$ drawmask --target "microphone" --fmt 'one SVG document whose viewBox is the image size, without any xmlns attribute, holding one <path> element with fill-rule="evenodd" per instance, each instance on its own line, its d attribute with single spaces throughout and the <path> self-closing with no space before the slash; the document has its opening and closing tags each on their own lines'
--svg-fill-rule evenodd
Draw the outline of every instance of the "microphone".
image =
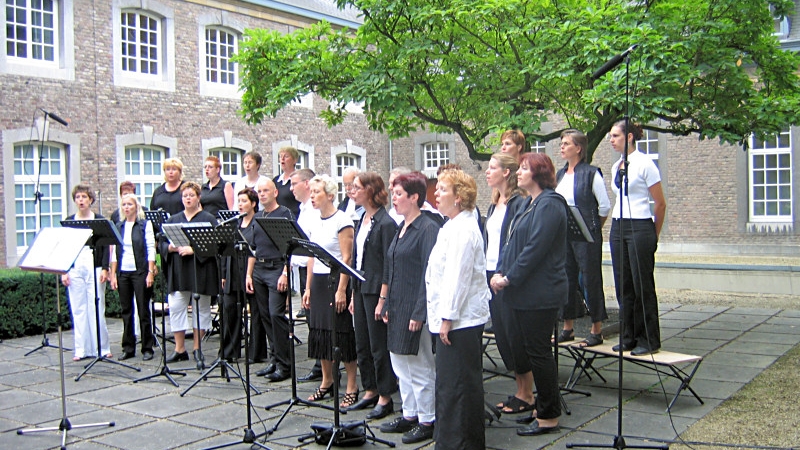
<svg viewBox="0 0 800 450">
<path fill-rule="evenodd" d="M 621 63 L 623 59 L 639 46 L 638 44 L 634 44 L 622 53 L 618 55 L 616 55 L 608 61 L 605 64 L 592 74 L 591 78 L 594 80 L 598 79 Z"/>
<path fill-rule="evenodd" d="M 217 227 L 220 227 L 232 222 L 237 221 L 241 218 L 247 215 L 246 213 L 241 213 L 228 219 L 218 224 Z"/>
<path fill-rule="evenodd" d="M 52 113 L 40 108 L 41 111 L 45 113 L 45 115 L 56 121 L 64 126 L 68 126 L 69 125 L 67 121 L 63 119 L 54 113 Z"/>
</svg>

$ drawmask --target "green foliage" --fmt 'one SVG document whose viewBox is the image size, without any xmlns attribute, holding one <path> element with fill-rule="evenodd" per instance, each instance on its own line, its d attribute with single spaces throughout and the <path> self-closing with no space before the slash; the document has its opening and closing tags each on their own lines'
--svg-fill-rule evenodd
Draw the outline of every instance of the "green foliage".
<svg viewBox="0 0 800 450">
<path fill-rule="evenodd" d="M 58 285 L 62 316 L 64 320 L 63 329 L 71 329 L 71 317 L 65 288 L 60 282 L 60 277 L 52 274 L 44 274 L 41 279 L 39 273 L 28 272 L 17 269 L 2 269 L 0 273 L 0 318 L 0 339 L 4 339 L 41 334 L 43 318 L 47 334 L 57 331 L 56 296 L 56 285 Z M 121 311 L 118 293 L 107 287 L 105 299 L 106 303 L 106 317 L 120 317 Z M 154 296 L 158 298 L 165 298 L 165 284 L 163 276 L 157 276 Z M 44 281 L 44 318 L 42 313 L 41 290 L 40 280 Z"/>
<path fill-rule="evenodd" d="M 420 128 L 459 134 L 473 158 L 486 159 L 495 143 L 485 138 L 512 127 L 544 141 L 558 137 L 561 129 L 542 135 L 539 124 L 557 114 L 570 126 L 587 132 L 590 142 L 589 159 L 614 122 L 626 113 L 625 64 L 595 81 L 590 75 L 614 55 L 636 43 L 640 46 L 630 55 L 630 115 L 654 130 L 683 135 L 696 134 L 702 139 L 716 138 L 726 143 L 743 143 L 752 131 L 763 137 L 798 121 L 800 90 L 797 73 L 799 56 L 782 50 L 773 34 L 773 19 L 764 0 L 408 0 L 397 3 L 383 0 L 337 0 L 340 7 L 349 5 L 362 11 L 364 23 L 358 30 L 336 29 L 324 22 L 287 34 L 266 30 L 249 30 L 236 59 L 242 66 L 244 93 L 241 112 L 248 122 L 257 124 L 311 91 L 331 103 L 321 115 L 330 127 L 342 122 L 347 114 L 343 107 L 349 102 L 361 103 L 370 127 L 398 138 Z M 794 4 L 787 0 L 770 1 L 778 15 L 789 13 Z"/>
</svg>

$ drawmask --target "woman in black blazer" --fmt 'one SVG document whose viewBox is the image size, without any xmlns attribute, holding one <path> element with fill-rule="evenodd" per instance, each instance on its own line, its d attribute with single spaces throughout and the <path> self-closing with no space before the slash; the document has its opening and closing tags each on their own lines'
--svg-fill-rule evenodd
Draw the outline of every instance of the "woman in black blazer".
<svg viewBox="0 0 800 450">
<path fill-rule="evenodd" d="M 529 153 L 522 156 L 518 173 L 518 184 L 531 195 L 522 210 L 515 215 L 495 274 L 491 280 L 491 286 L 496 292 L 503 291 L 503 301 L 512 311 L 511 316 L 519 330 L 526 330 L 519 336 L 528 356 L 528 361 L 515 361 L 517 373 L 532 370 L 537 392 L 535 419 L 527 426 L 517 430 L 517 434 L 527 436 L 560 432 L 558 419 L 560 415 L 559 390 L 551 340 L 552 331 L 555 327 L 559 309 L 566 303 L 568 284 L 565 266 L 567 245 L 567 206 L 564 199 L 553 190 L 556 186 L 554 165 L 547 155 L 536 153 Z"/>
<path fill-rule="evenodd" d="M 366 211 L 357 229 L 353 249 L 354 267 L 362 273 L 366 280 L 364 283 L 354 280 L 353 299 L 350 305 L 354 320 L 358 365 L 365 394 L 361 400 L 349 407 L 349 410 L 358 410 L 375 406 L 374 410 L 367 415 L 367 419 L 380 419 L 393 412 L 393 404 L 391 396 L 397 389 L 396 379 L 393 372 L 387 345 L 387 328 L 381 318 L 381 313 L 388 291 L 388 283 L 384 269 L 386 256 L 389 246 L 397 231 L 397 225 L 385 209 L 389 197 L 382 179 L 376 172 L 366 172 L 356 175 L 352 189 L 353 200 Z"/>
<path fill-rule="evenodd" d="M 155 240 L 151 222 L 145 220 L 143 211 L 135 194 L 124 194 L 121 200 L 121 220 L 116 224 L 123 239 L 122 245 L 117 245 L 111 255 L 110 283 L 112 289 L 119 289 L 119 297 L 124 328 L 122 342 L 122 353 L 118 359 L 125 360 L 135 356 L 136 339 L 133 312 L 135 298 L 141 329 L 141 353 L 144 360 L 151 360 L 153 356 L 154 337 L 152 331 L 149 301 L 155 275 Z"/>
</svg>

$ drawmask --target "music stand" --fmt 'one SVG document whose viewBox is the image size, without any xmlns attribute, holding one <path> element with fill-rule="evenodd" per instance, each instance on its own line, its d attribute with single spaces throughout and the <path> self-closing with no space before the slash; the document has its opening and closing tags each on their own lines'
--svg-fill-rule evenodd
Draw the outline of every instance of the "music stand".
<svg viewBox="0 0 800 450">
<path fill-rule="evenodd" d="M 194 252 L 202 256 L 233 256 L 237 241 L 236 237 L 237 233 L 236 221 L 226 221 L 214 227 L 200 227 L 184 228 L 183 231 L 189 239 Z M 208 374 L 217 368 L 221 366 L 221 378 L 225 378 L 229 383 L 231 378 L 227 371 L 232 371 L 236 378 L 245 380 L 238 371 L 223 358 L 218 356 L 213 364 L 201 373 L 200 377 L 179 395 L 184 395 L 201 381 L 208 379 Z M 260 394 L 258 390 L 247 381 L 247 386 Z M 220 326 L 224 328 L 224 317 L 220 317 Z M 199 307 L 198 305 L 197 317 L 199 330 Z M 222 310 L 220 303 L 220 311 Z"/>
<path fill-rule="evenodd" d="M 41 432 L 58 431 L 62 433 L 61 449 L 66 449 L 67 432 L 73 429 L 104 426 L 115 427 L 115 421 L 75 425 L 71 423 L 67 415 L 65 387 L 65 376 L 63 350 L 63 333 L 62 324 L 66 323 L 67 317 L 61 313 L 60 292 L 58 274 L 66 274 L 74 263 L 82 249 L 85 242 L 91 235 L 91 230 L 66 228 L 43 228 L 37 234 L 26 252 L 17 265 L 23 270 L 38 272 L 43 277 L 44 273 L 51 273 L 56 274 L 57 312 L 57 322 L 59 347 L 59 362 L 62 417 L 58 426 L 54 427 L 23 429 L 17 430 L 18 435 Z"/>
<path fill-rule="evenodd" d="M 392 447 L 396 447 L 393 442 L 377 438 L 371 430 L 366 421 L 352 421 L 340 424 L 340 408 L 338 399 L 339 385 L 339 377 L 333 376 L 334 420 L 333 424 L 325 423 L 312 423 L 311 427 L 313 432 L 297 439 L 300 443 L 313 437 L 318 444 L 327 445 L 326 449 L 330 449 L 334 445 L 346 446 L 361 445 L 368 440 L 374 443 L 377 442 Z M 319 245 L 308 240 L 294 239 L 295 243 L 310 253 L 315 259 L 315 263 L 319 262 L 330 268 L 329 281 L 328 285 L 330 293 L 334 295 L 340 276 L 342 272 L 362 282 L 366 280 L 357 271 Z M 341 350 L 338 346 L 336 335 L 336 311 L 332 315 L 332 324 L 331 339 L 334 352 L 333 368 L 338 368 L 340 360 Z M 332 304 L 331 308 L 335 308 L 335 304 Z"/>
<path fill-rule="evenodd" d="M 100 219 L 82 220 L 75 219 L 71 220 L 62 220 L 61 225 L 65 227 L 76 228 L 91 229 L 92 234 L 87 243 L 90 247 L 94 258 L 99 248 L 111 245 L 122 245 L 122 239 L 116 226 L 109 219 Z M 99 305 L 100 301 L 96 277 L 96 268 L 92 267 L 94 271 L 95 314 L 97 354 L 94 360 L 85 366 L 84 370 L 75 379 L 76 382 L 93 367 L 99 362 L 106 362 L 122 366 L 140 372 L 140 368 L 109 358 L 102 354 L 101 345 L 101 336 L 99 310 Z"/>
<path fill-rule="evenodd" d="M 308 239 L 303 231 L 296 222 L 287 218 L 255 218 L 256 222 L 260 225 L 279 251 L 285 257 L 287 274 L 290 269 L 289 262 L 293 254 L 301 256 L 313 256 L 309 252 L 299 246 L 298 241 Z M 291 341 L 289 345 L 291 388 L 291 395 L 290 399 L 265 406 L 266 411 L 283 404 L 288 406 L 271 429 L 271 433 L 277 430 L 279 426 L 295 404 L 317 407 L 333 411 L 334 407 L 329 406 L 299 398 L 297 394 L 296 363 L 296 357 L 294 333 L 294 327 L 295 321 L 291 314 L 292 308 L 292 288 L 291 277 L 288 277 L 287 309 L 290 314 L 289 321 L 290 332 L 287 338 Z"/>
<path fill-rule="evenodd" d="M 231 219 L 240 215 L 241 214 L 239 211 L 235 210 L 219 210 L 217 213 L 218 218 L 223 222 L 226 222 Z"/>
</svg>

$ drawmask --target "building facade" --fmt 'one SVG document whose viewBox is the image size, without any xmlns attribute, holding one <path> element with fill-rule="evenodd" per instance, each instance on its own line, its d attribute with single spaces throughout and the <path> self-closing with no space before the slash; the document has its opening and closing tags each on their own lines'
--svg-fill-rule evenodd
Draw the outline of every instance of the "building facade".
<svg viewBox="0 0 800 450">
<path fill-rule="evenodd" d="M 117 208 L 117 187 L 124 179 L 136 183 L 141 200 L 147 205 L 152 190 L 163 182 L 161 163 L 166 157 L 179 157 L 185 165 L 184 179 L 203 182 L 203 159 L 210 154 L 221 157 L 225 179 L 242 177 L 241 158 L 246 151 L 256 150 L 265 158 L 260 172 L 272 176 L 278 173 L 277 150 L 290 144 L 302 152 L 300 165 L 338 177 L 349 165 L 387 175 L 392 167 L 405 166 L 434 176 L 439 163 L 457 162 L 478 180 L 480 210 L 485 213 L 490 195 L 483 176 L 487 163 L 470 161 L 464 146 L 453 134 L 421 133 L 397 141 L 370 130 L 355 106 L 343 124 L 329 129 L 317 114 L 327 106 L 321 99 L 308 95 L 257 126 L 246 125 L 239 114 L 238 69 L 230 60 L 247 28 L 264 28 L 287 32 L 323 19 L 337 26 L 355 28 L 361 23 L 356 10 L 337 10 L 332 0 L 17 0 L 6 2 L 0 39 L 0 90 L 4 107 L 0 113 L 0 245 L 0 265 L 14 266 L 40 228 L 55 225 L 74 210 L 69 191 L 78 183 L 91 185 L 99 196 L 95 210 L 107 215 Z M 752 143 L 749 150 L 693 139 L 652 133 L 639 145 L 659 163 L 669 206 L 660 251 L 800 256 L 800 240 L 796 233 L 800 195 L 800 177 L 795 175 L 794 144 L 800 137 L 794 126 L 773 140 Z M 791 28 L 789 19 L 775 22 L 784 47 L 793 49 L 800 36 L 800 27 Z M 605 143 L 596 152 L 593 163 L 608 172 L 616 157 Z M 558 141 L 532 144 L 533 150 L 549 153 L 559 168 Z M 555 121 L 545 125 L 545 132 L 563 126 Z"/>
</svg>

